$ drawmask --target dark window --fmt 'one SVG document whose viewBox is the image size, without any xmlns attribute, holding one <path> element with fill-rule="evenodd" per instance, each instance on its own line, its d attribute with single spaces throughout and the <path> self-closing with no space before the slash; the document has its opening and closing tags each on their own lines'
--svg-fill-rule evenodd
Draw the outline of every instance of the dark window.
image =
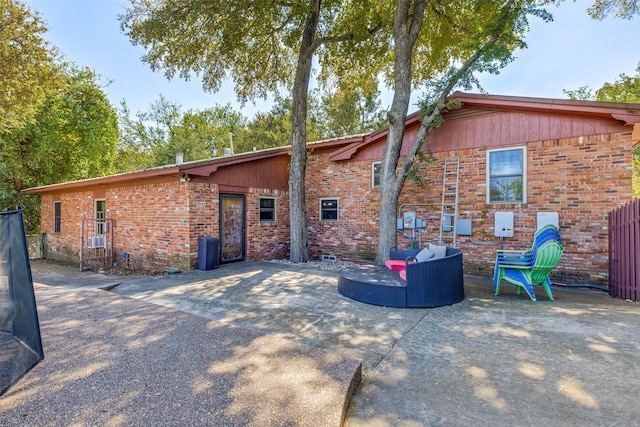
<svg viewBox="0 0 640 427">
<path fill-rule="evenodd" d="M 321 221 L 338 221 L 338 199 L 321 199 L 320 204 L 321 202 Z"/>
<path fill-rule="evenodd" d="M 61 202 L 54 202 L 54 233 L 60 233 L 61 231 Z"/>
<path fill-rule="evenodd" d="M 271 198 L 260 198 L 260 222 L 271 222 L 275 221 L 275 199 Z"/>
</svg>

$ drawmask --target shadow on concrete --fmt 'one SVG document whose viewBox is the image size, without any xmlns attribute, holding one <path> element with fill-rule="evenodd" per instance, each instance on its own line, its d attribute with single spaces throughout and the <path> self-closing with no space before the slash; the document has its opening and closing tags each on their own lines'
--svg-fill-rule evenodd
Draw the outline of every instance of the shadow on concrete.
<svg viewBox="0 0 640 427">
<path fill-rule="evenodd" d="M 276 337 L 218 322 L 94 289 L 78 291 L 46 293 L 37 297 L 47 358 L 40 365 L 10 389 L 0 401 L 3 423 L 31 425 L 222 425 L 226 426 L 303 425 L 341 425 L 349 398 L 360 378 L 360 362 Z"/>
<path fill-rule="evenodd" d="M 499 296 L 494 296 L 490 279 L 465 276 L 466 299 L 459 304 L 431 309 L 396 309 L 368 305 L 347 299 L 337 292 L 337 272 L 265 262 L 249 262 L 223 266 L 217 270 L 190 272 L 174 276 L 126 279 L 109 292 L 94 290 L 39 294 L 38 299 L 47 358 L 8 395 L 12 400 L 0 400 L 0 409 L 13 421 L 28 420 L 53 424 L 57 421 L 121 425 L 139 423 L 182 424 L 188 414 L 201 425 L 340 425 L 340 412 L 356 370 L 353 360 L 362 361 L 363 378 L 346 412 L 345 426 L 506 425 L 637 425 L 640 415 L 636 397 L 640 382 L 640 306 L 598 293 L 555 289 L 556 302 L 541 299 L 534 303 L 505 284 Z M 53 401 L 68 394 L 71 410 Z M 71 336 L 79 343 L 65 350 L 63 341 Z M 26 399 L 39 402 L 39 406 L 23 406 Z M 337 415 L 327 415 L 320 407 L 335 410 Z M 237 336 L 243 330 L 246 340 Z"/>
</svg>

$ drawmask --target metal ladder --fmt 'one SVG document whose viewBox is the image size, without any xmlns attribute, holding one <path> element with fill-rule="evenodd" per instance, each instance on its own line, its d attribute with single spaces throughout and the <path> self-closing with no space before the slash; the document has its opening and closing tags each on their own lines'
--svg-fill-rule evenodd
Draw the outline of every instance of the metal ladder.
<svg viewBox="0 0 640 427">
<path fill-rule="evenodd" d="M 441 218 L 439 244 L 442 245 L 445 240 L 450 241 L 455 249 L 456 247 L 458 208 L 459 193 L 458 189 L 459 179 L 459 161 L 458 157 L 450 157 L 445 159 L 444 166 L 442 193 Z"/>
</svg>

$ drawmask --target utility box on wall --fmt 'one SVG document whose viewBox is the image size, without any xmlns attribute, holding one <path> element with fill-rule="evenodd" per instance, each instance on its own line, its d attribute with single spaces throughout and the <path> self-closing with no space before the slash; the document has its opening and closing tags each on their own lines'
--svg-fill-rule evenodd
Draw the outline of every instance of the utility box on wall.
<svg viewBox="0 0 640 427">
<path fill-rule="evenodd" d="M 406 229 L 414 229 L 416 226 L 416 212 L 404 212 L 403 217 L 403 228 Z"/>
<path fill-rule="evenodd" d="M 514 216 L 513 212 L 495 212 L 495 222 L 494 233 L 496 237 L 513 237 L 514 231 Z"/>
<path fill-rule="evenodd" d="M 457 235 L 466 235 L 471 236 L 472 234 L 472 220 L 470 219 L 463 219 L 459 218 L 455 221 L 457 221 L 457 225 L 456 230 Z"/>
<path fill-rule="evenodd" d="M 549 224 L 553 225 L 557 228 L 559 228 L 559 217 L 558 212 L 537 212 L 537 230 Z"/>
</svg>

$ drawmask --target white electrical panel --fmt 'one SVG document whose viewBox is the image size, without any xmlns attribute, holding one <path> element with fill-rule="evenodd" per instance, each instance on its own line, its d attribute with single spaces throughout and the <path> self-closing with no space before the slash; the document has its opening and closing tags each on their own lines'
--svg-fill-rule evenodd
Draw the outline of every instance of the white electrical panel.
<svg viewBox="0 0 640 427">
<path fill-rule="evenodd" d="M 538 230 L 546 225 L 551 224 L 558 228 L 559 228 L 559 216 L 558 212 L 537 212 L 537 230 Z"/>
<path fill-rule="evenodd" d="M 496 237 L 513 237 L 514 231 L 514 216 L 513 212 L 495 212 L 495 224 L 494 233 Z"/>
</svg>

